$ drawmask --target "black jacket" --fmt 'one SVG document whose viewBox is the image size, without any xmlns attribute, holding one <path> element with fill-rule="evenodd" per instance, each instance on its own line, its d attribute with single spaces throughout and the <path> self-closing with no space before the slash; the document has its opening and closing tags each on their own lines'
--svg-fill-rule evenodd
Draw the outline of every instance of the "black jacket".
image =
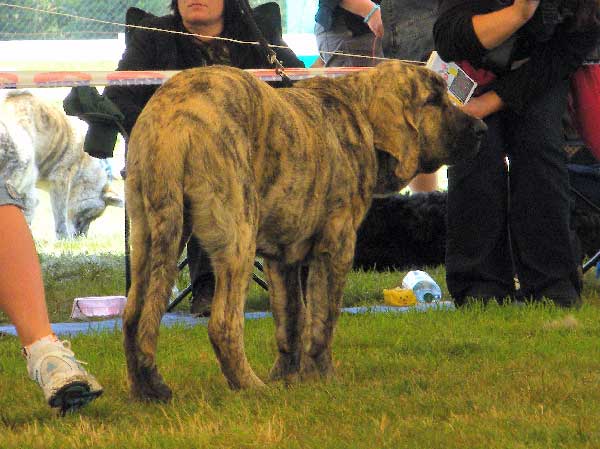
<svg viewBox="0 0 600 449">
<path fill-rule="evenodd" d="M 436 49 L 444 60 L 451 61 L 469 60 L 475 67 L 491 70 L 499 76 L 490 88 L 496 92 L 508 107 L 518 112 L 524 109 L 530 101 L 561 81 L 567 79 L 580 65 L 587 55 L 597 45 L 600 29 L 578 30 L 570 30 L 566 23 L 553 24 L 551 34 L 527 24 L 515 33 L 514 43 L 510 47 L 506 46 L 506 57 L 490 57 L 492 53 L 483 47 L 476 35 L 472 23 L 472 16 L 479 14 L 483 14 L 495 11 L 513 2 L 509 0 L 440 0 L 439 16 L 434 26 L 434 37 Z M 512 70 L 511 63 L 527 58 L 527 62 Z M 535 15 L 530 22 L 535 25 L 536 21 Z M 498 60 L 505 60 L 504 64 L 499 64 Z M 503 49 L 501 45 L 495 52 Z"/>
<path fill-rule="evenodd" d="M 193 40 L 191 36 L 130 28 L 126 34 L 126 49 L 116 70 L 181 70 L 211 64 L 209 57 Z M 125 117 L 124 129 L 129 134 L 142 109 L 158 87 L 154 86 L 109 86 L 104 91 L 104 95 L 116 104 Z M 281 29 L 279 7 L 274 3 L 267 3 L 254 9 L 255 20 L 269 43 L 277 45 L 286 45 L 281 36 Z M 257 68 L 271 68 L 269 64 L 256 46 L 227 42 L 232 66 L 244 69 Z M 128 23 L 135 22 L 141 26 L 184 32 L 187 32 L 180 19 L 172 15 L 158 17 L 145 13 L 135 8 L 130 8 L 127 15 Z M 305 67 L 291 50 L 276 48 L 276 54 L 284 67 Z M 247 41 L 256 41 L 251 32 L 243 29 L 231 38 Z"/>
</svg>

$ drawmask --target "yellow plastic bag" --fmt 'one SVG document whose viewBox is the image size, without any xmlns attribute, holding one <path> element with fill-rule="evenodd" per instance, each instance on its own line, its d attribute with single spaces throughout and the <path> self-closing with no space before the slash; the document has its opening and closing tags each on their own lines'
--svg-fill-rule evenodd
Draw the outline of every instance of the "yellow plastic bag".
<svg viewBox="0 0 600 449">
<path fill-rule="evenodd" d="M 383 289 L 384 303 L 387 305 L 401 307 L 413 306 L 417 304 L 417 300 L 412 290 L 398 287 L 394 289 Z"/>
</svg>

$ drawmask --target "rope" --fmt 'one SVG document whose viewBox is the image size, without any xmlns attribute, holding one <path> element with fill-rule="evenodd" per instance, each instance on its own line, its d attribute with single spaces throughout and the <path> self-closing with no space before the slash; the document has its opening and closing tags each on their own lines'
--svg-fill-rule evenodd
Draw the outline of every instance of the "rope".
<svg viewBox="0 0 600 449">
<path fill-rule="evenodd" d="M 153 27 L 148 27 L 137 25 L 133 25 L 80 16 L 68 13 L 44 10 L 38 8 L 11 4 L 0 2 L 0 6 L 41 13 L 60 16 L 80 20 L 116 26 L 124 28 L 130 28 L 188 36 L 204 39 L 211 39 L 225 41 L 245 45 L 253 45 L 260 46 L 262 43 L 255 41 L 246 41 L 216 36 L 207 36 L 193 33 L 162 29 Z M 324 51 L 319 51 L 320 54 L 338 55 L 347 57 L 364 58 L 376 60 L 395 60 L 395 58 L 377 57 L 369 55 L 362 55 L 332 51 L 334 52 Z M 289 46 L 281 45 L 267 44 L 270 48 L 291 49 Z M 399 61 L 417 64 L 423 64 L 419 61 L 401 60 Z M 7 33 L 0 33 L 1 34 L 9 34 Z"/>
</svg>

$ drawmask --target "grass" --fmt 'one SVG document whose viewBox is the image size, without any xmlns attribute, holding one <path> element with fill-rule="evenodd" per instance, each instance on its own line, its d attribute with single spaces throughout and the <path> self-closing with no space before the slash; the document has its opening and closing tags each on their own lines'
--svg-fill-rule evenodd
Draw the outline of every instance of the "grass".
<svg viewBox="0 0 600 449">
<path fill-rule="evenodd" d="M 600 357 L 600 309 L 592 304 L 570 313 L 544 304 L 520 308 L 476 305 L 459 311 L 341 316 L 334 345 L 337 374 L 330 382 L 308 382 L 287 388 L 276 382 L 263 391 L 230 392 L 219 370 L 203 326 L 163 329 L 157 358 L 163 374 L 176 393 L 172 403 L 165 405 L 132 402 L 128 396 L 119 332 L 73 337 L 73 345 L 106 387 L 106 394 L 78 415 L 59 419 L 44 405 L 39 391 L 26 379 L 16 339 L 0 339 L 0 446 L 4 448 L 47 448 L 130 447 L 176 448 L 185 447 L 250 448 L 589 448 L 600 447 L 600 398 L 598 361 Z M 246 346 L 249 359 L 260 377 L 265 378 L 276 353 L 271 318 L 246 322 Z"/>
<path fill-rule="evenodd" d="M 71 340 L 78 357 L 86 361 L 105 388 L 105 395 L 78 414 L 59 419 L 44 403 L 40 390 L 27 378 L 16 337 L 0 337 L 0 448 L 179 448 L 183 447 L 258 448 L 600 448 L 600 345 L 600 283 L 589 272 L 585 280 L 583 308 L 572 311 L 558 309 L 548 304 L 534 304 L 523 307 L 473 305 L 457 311 L 430 311 L 426 313 L 342 315 L 336 331 L 334 354 L 337 376 L 328 382 L 308 382 L 287 387 L 275 382 L 262 391 L 229 391 L 208 340 L 206 326 L 162 328 L 158 354 L 159 368 L 176 395 L 169 405 L 138 403 L 129 398 L 120 330 L 74 336 Z M 52 321 L 67 321 L 74 296 L 122 294 L 124 289 L 123 210 L 111 208 L 92 225 L 89 238 L 60 243 L 53 240 L 48 209 L 44 195 L 33 228 L 45 278 L 48 305 Z M 381 304 L 382 289 L 399 285 L 405 272 L 352 272 L 347 282 L 344 306 Z M 245 338 L 248 357 L 257 374 L 265 380 L 276 353 L 272 318 L 246 321 Z M 263 311 L 267 306 L 266 293 L 253 283 L 246 309 Z M 426 268 L 438 282 L 447 298 L 443 266 Z M 188 281 L 182 276 L 180 287 Z"/>
</svg>

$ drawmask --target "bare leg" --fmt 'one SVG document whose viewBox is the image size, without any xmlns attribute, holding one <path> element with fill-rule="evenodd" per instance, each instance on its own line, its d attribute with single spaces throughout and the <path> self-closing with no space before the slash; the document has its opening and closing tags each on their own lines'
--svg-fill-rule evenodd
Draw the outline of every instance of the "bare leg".
<svg viewBox="0 0 600 449">
<path fill-rule="evenodd" d="M 4 227 L 0 235 L 0 291 L 0 308 L 7 314 L 17 331 L 22 345 L 27 346 L 35 341 L 52 333 L 47 311 L 40 265 L 33 239 L 22 212 L 18 207 L 10 205 L 2 205 L 0 209 L 0 221 Z"/>
<path fill-rule="evenodd" d="M 409 185 L 409 187 L 412 193 L 423 192 L 428 192 L 432 191 L 437 190 L 438 187 L 437 172 L 429 174 L 421 174 L 417 176 L 413 179 Z"/>
</svg>

